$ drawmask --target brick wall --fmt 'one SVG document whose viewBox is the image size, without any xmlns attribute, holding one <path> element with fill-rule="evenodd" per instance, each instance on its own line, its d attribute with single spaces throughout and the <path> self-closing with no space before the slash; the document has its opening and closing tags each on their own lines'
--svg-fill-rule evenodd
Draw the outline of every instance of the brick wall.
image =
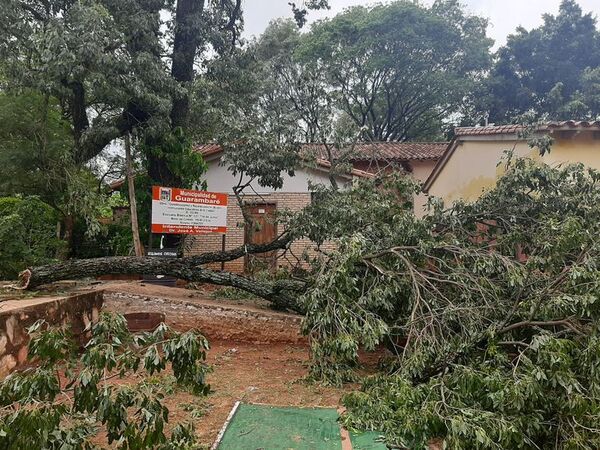
<svg viewBox="0 0 600 450">
<path fill-rule="evenodd" d="M 301 210 L 311 202 L 311 193 L 277 193 L 261 196 L 245 196 L 245 203 L 250 204 L 274 204 L 278 213 L 286 211 L 296 212 Z M 303 239 L 293 242 L 288 252 L 279 252 L 277 260 L 277 266 L 291 268 L 298 267 L 307 268 L 308 264 L 303 259 L 303 253 L 311 257 L 316 257 L 320 255 L 316 248 L 316 244 L 307 239 Z M 245 231 L 242 213 L 234 196 L 230 196 L 227 217 L 228 230 L 225 241 L 225 249 L 230 250 L 245 244 Z M 217 234 L 190 236 L 186 237 L 186 255 L 195 255 L 207 252 L 218 251 L 222 250 L 222 235 Z M 244 270 L 244 257 L 237 260 L 225 263 L 225 270 L 242 274 Z M 326 242 L 321 247 L 322 251 L 329 252 L 336 248 L 332 243 Z M 221 267 L 221 263 L 217 263 L 207 266 L 218 271 Z M 283 232 L 282 224 L 278 224 L 277 234 Z"/>
<path fill-rule="evenodd" d="M 83 330 L 92 322 L 97 322 L 103 302 L 103 291 L 93 291 L 85 293 L 74 294 L 66 297 L 37 297 L 29 299 L 24 298 L 4 301 L 2 310 L 0 312 L 0 378 L 3 378 L 15 369 L 28 363 L 28 355 L 29 335 L 26 329 L 40 319 L 44 319 L 49 325 L 58 327 L 62 326 L 70 328 L 74 335 L 78 337 L 80 345 L 84 345 L 90 337 L 86 334 L 82 334 Z"/>
</svg>

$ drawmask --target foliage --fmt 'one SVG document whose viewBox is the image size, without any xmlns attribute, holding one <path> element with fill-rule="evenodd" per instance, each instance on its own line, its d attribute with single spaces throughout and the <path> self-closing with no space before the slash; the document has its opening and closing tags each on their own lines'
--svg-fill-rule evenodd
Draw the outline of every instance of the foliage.
<svg viewBox="0 0 600 450">
<path fill-rule="evenodd" d="M 73 241 L 73 249 L 72 258 L 95 258 L 109 256 L 133 256 L 133 251 L 132 231 L 130 224 L 117 223 L 101 224 L 99 232 L 91 236 L 87 233 L 87 226 L 85 222 L 81 221 L 77 221 L 74 228 Z"/>
<path fill-rule="evenodd" d="M 194 113 L 194 117 L 198 116 L 196 132 L 201 139 L 211 139 L 219 143 L 225 150 L 223 162 L 235 177 L 239 177 L 239 188 L 255 179 L 262 186 L 280 188 L 283 182 L 282 175 L 286 173 L 293 174 L 298 161 L 298 142 L 302 140 L 298 131 L 298 119 L 291 106 L 274 84 L 273 69 L 268 60 L 271 56 L 262 54 L 268 51 L 278 52 L 259 42 L 214 61 L 209 65 L 207 75 L 197 86 L 197 109 Z M 295 30 L 295 24 L 286 24 Z M 277 48 L 286 46 L 282 43 Z M 211 130 L 209 137 L 206 130 Z"/>
<path fill-rule="evenodd" d="M 145 162 L 148 167 L 152 163 L 152 159 L 164 160 L 170 172 L 180 181 L 179 186 L 185 188 L 192 188 L 201 183 L 201 176 L 205 173 L 207 166 L 200 153 L 194 150 L 193 144 L 190 139 L 181 128 L 176 128 L 175 130 L 162 136 L 159 146 L 148 146 L 148 144 L 142 145 L 142 149 L 143 153 L 152 155 L 153 158 L 146 158 Z"/>
<path fill-rule="evenodd" d="M 61 248 L 61 243 L 56 236 L 56 227 L 58 216 L 54 210 L 37 198 L 33 197 L 28 198 L 0 197 L 0 279 L 14 279 L 20 271 L 31 265 L 46 264 L 55 259 L 57 251 Z"/>
<path fill-rule="evenodd" d="M 169 411 L 162 403 L 164 393 L 161 384 L 143 380 L 136 383 L 110 384 L 112 379 L 122 379 L 131 374 L 151 376 L 163 372 L 168 365 L 172 368 L 176 383 L 198 395 L 205 395 L 210 387 L 205 383 L 207 341 L 195 331 L 179 334 L 162 323 L 155 331 L 133 336 L 128 332 L 126 321 L 122 316 L 103 313 L 99 321 L 85 331 L 91 337 L 81 354 L 71 331 L 60 328 L 48 328 L 44 321 L 38 321 L 28 330 L 32 338 L 29 349 L 29 357 L 35 360 L 35 366 L 10 374 L 0 385 L 0 448 L 64 448 L 81 449 L 94 448 L 91 439 L 98 431 L 98 425 L 105 426 L 108 443 L 116 448 L 133 449 L 159 448 L 164 449 L 193 448 L 194 434 L 192 425 L 177 424 L 169 436 L 165 433 Z"/>
<path fill-rule="evenodd" d="M 101 217 L 104 219 L 112 218 L 113 214 L 113 209 L 116 208 L 129 207 L 128 201 L 121 193 L 117 191 L 109 195 L 106 201 L 102 206 L 100 213 Z"/>
<path fill-rule="evenodd" d="M 340 240 L 340 250 L 320 273 L 304 298 L 308 312 L 303 328 L 311 335 L 315 360 L 311 375 L 335 382 L 346 380 L 361 346 L 370 350 L 383 343 L 394 352 L 386 373 L 367 381 L 361 391 L 346 398 L 348 426 L 383 430 L 390 441 L 404 448 L 421 448 L 431 439 L 444 438 L 449 448 L 596 448 L 600 442 L 600 396 L 598 287 L 600 282 L 598 237 L 599 229 L 600 172 L 577 165 L 552 167 L 526 159 L 508 159 L 496 187 L 471 204 L 459 202 L 446 209 L 435 201 L 428 217 L 415 219 L 410 211 L 374 217 L 386 237 L 357 229 Z M 368 204 L 380 194 L 374 192 L 362 200 Z"/>
<path fill-rule="evenodd" d="M 72 158 L 73 145 L 68 124 L 61 116 L 61 112 L 56 99 L 42 96 L 30 90 L 19 95 L 0 94 L 0 192 L 4 195 L 35 195 L 52 207 L 63 216 L 76 215 L 85 219 L 92 226 L 96 226 L 97 206 L 102 201 L 95 191 L 96 182 L 90 171 L 75 164 Z"/>
<path fill-rule="evenodd" d="M 227 286 L 215 290 L 211 292 L 210 297 L 217 300 L 225 299 L 230 300 L 260 300 L 260 297 L 252 293 L 231 286 Z M 287 268 L 280 268 L 274 272 L 271 270 L 256 271 L 251 274 L 254 280 L 269 283 L 289 280 L 292 275 Z"/>
<path fill-rule="evenodd" d="M 529 110 L 533 110 L 538 114 L 549 113 L 554 120 L 585 119 L 594 119 L 600 114 L 597 99 L 600 92 L 598 85 L 598 69 L 600 65 L 600 32 L 597 26 L 597 19 L 590 13 L 585 15 L 575 0 L 562 0 L 558 16 L 547 14 L 543 16 L 544 23 L 539 27 L 528 31 L 521 27 L 517 29 L 515 34 L 509 36 L 507 44 L 498 51 L 496 64 L 488 81 L 489 96 L 483 99 L 483 108 L 488 108 L 490 112 L 490 119 L 495 122 L 504 122 Z"/>
<path fill-rule="evenodd" d="M 238 44 L 243 21 L 241 0 L 157 0 L 153 1 L 133 0 L 94 0 L 83 2 L 52 0 L 41 2 L 34 0 L 6 0 L 0 6 L 0 16 L 5 25 L 0 31 L 0 54 L 4 63 L 5 74 L 12 88 L 30 88 L 41 94 L 58 98 L 64 117 L 69 120 L 73 141 L 72 159 L 80 166 L 98 155 L 113 141 L 132 132 L 148 143 L 147 157 L 153 161 L 150 175 L 157 181 L 167 182 L 180 177 L 168 172 L 164 161 L 155 155 L 158 146 L 166 146 L 162 151 L 170 154 L 177 145 L 168 134 L 187 129 L 189 118 L 189 89 L 195 77 L 195 65 L 201 68 L 210 57 L 227 54 Z M 307 1 L 301 6 L 291 5 L 298 16 L 304 17 L 307 10 L 327 8 L 327 1 Z M 172 164 L 178 165 L 172 158 L 166 158 Z"/>
<path fill-rule="evenodd" d="M 56 100 L 30 92 L 19 95 L 0 94 L 0 187 L 0 192 L 5 195 L 17 193 L 28 195 L 37 195 L 48 204 L 55 205 L 64 204 L 65 173 L 72 165 L 68 159 L 72 146 L 68 125 L 62 118 Z"/>
<path fill-rule="evenodd" d="M 365 139 L 379 141 L 400 141 L 440 137 L 441 123 L 453 114 L 459 113 L 490 63 L 489 50 L 492 43 L 486 36 L 487 21 L 477 16 L 468 15 L 457 0 L 438 0 L 430 8 L 415 2 L 397 1 L 383 5 L 353 7 L 329 20 L 317 23 L 303 40 L 298 52 L 304 63 L 324 72 L 339 101 L 338 106 L 357 127 L 363 129 Z"/>
</svg>

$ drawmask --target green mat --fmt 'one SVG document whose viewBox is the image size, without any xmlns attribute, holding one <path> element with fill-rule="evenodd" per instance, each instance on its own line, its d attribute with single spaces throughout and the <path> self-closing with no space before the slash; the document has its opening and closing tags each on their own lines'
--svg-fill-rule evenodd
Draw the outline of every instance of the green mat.
<svg viewBox="0 0 600 450">
<path fill-rule="evenodd" d="M 337 411 L 333 409 L 319 408 L 298 408 L 276 407 L 260 405 L 240 404 L 224 434 L 218 449 L 223 450 L 341 450 L 341 437 Z"/>
<path fill-rule="evenodd" d="M 387 450 L 387 446 L 383 442 L 379 442 L 382 433 L 374 432 L 366 432 L 364 433 L 352 433 L 350 434 L 353 450 Z"/>
<path fill-rule="evenodd" d="M 337 410 L 330 408 L 311 408 L 277 407 L 265 405 L 240 404 L 227 426 L 218 446 L 218 450 L 342 450 L 341 434 Z M 386 445 L 379 441 L 380 433 L 376 432 L 350 433 L 350 440 L 354 450 L 387 450 Z"/>
</svg>

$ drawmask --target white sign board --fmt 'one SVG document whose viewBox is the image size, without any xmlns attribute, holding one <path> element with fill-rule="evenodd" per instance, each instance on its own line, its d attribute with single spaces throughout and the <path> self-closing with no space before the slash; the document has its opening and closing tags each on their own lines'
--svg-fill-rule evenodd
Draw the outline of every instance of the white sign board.
<svg viewBox="0 0 600 450">
<path fill-rule="evenodd" d="M 152 233 L 163 234 L 188 234 L 227 233 L 227 211 L 228 195 L 226 194 L 167 187 L 153 186 L 152 194 Z"/>
</svg>

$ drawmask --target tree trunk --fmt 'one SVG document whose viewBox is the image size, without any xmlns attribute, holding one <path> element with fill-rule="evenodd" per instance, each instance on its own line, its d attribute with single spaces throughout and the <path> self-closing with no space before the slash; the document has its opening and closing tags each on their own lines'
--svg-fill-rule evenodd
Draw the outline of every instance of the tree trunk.
<svg viewBox="0 0 600 450">
<path fill-rule="evenodd" d="M 63 220 L 64 226 L 64 231 L 63 240 L 65 241 L 66 245 L 61 255 L 60 259 L 65 259 L 69 258 L 72 253 L 74 236 L 75 218 L 71 215 L 66 215 Z"/>
<path fill-rule="evenodd" d="M 297 301 L 297 297 L 306 288 L 305 283 L 287 280 L 281 280 L 273 282 L 263 282 L 232 273 L 208 270 L 194 264 L 193 258 L 170 259 L 141 257 L 107 257 L 101 258 L 74 260 L 25 270 L 20 275 L 20 282 L 23 288 L 30 289 L 59 280 L 72 279 L 118 274 L 134 274 L 153 275 L 160 274 L 190 281 L 235 287 L 270 301 L 279 309 L 288 309 L 301 312 L 301 308 Z"/>
<path fill-rule="evenodd" d="M 286 249 L 293 240 L 292 235 L 287 234 L 267 244 L 249 244 L 231 250 L 206 253 L 196 256 L 174 259 L 139 257 L 109 257 L 66 261 L 66 262 L 27 269 L 20 274 L 20 286 L 25 289 L 32 289 L 41 285 L 68 279 L 126 274 L 165 275 L 196 282 L 201 282 L 234 287 L 251 293 L 272 302 L 276 307 L 301 312 L 302 308 L 297 301 L 297 297 L 307 289 L 306 283 L 300 281 L 280 280 L 273 282 L 262 282 L 236 274 L 225 272 L 217 272 L 200 267 L 210 263 L 231 261 L 245 256 L 243 255 L 269 252 L 278 249 Z"/>
<path fill-rule="evenodd" d="M 135 175 L 133 170 L 133 166 L 131 150 L 131 136 L 128 132 L 125 137 L 126 165 L 129 198 L 130 208 L 131 224 L 135 256 L 139 257 L 143 256 L 143 249 L 139 234 L 139 229 L 135 191 L 135 187 L 134 183 Z"/>
<path fill-rule="evenodd" d="M 189 115 L 189 97 L 188 90 L 194 76 L 193 66 L 201 34 L 201 21 L 205 0 L 178 0 L 176 9 L 171 72 L 172 77 L 182 85 L 183 93 L 174 98 L 171 114 L 171 125 L 173 129 L 179 127 L 186 128 Z"/>
</svg>

